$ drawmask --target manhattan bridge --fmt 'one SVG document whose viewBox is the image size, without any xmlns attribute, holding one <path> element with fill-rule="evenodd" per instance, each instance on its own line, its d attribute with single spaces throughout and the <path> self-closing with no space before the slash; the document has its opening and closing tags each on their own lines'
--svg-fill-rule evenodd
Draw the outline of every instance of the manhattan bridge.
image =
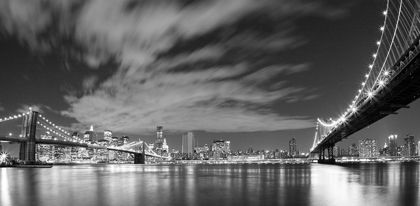
<svg viewBox="0 0 420 206">
<path fill-rule="evenodd" d="M 368 65 L 364 78 L 353 99 L 349 104 L 346 110 L 342 112 L 340 116 L 326 120 L 318 118 L 313 146 L 310 150 L 311 154 L 319 154 L 319 162 L 334 163 L 333 148 L 335 144 L 347 138 L 354 133 L 391 114 L 397 114 L 396 111 L 402 108 L 409 108 L 408 104 L 414 101 L 420 97 L 420 19 L 419 15 L 420 9 L 420 0 L 388 0 L 386 3 L 386 8 L 383 12 L 383 24 L 378 28 L 380 33 L 379 38 L 376 42 L 377 48 L 372 55 L 373 61 Z"/>
</svg>

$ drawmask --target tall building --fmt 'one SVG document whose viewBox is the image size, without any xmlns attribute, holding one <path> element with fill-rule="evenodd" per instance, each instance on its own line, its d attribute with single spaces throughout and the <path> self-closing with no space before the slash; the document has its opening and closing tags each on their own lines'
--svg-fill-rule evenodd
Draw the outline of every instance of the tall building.
<svg viewBox="0 0 420 206">
<path fill-rule="evenodd" d="M 416 148 L 415 142 L 414 140 L 414 136 L 412 135 L 406 135 L 408 136 L 404 137 L 404 147 L 406 151 L 405 155 L 408 156 L 415 156 Z"/>
<path fill-rule="evenodd" d="M 384 147 L 379 149 L 379 156 L 389 156 L 389 148 L 386 142 L 385 141 Z"/>
<path fill-rule="evenodd" d="M 346 156 L 347 155 L 347 151 L 345 149 L 341 149 L 340 155 L 342 156 Z"/>
<path fill-rule="evenodd" d="M 392 156 L 397 156 L 398 151 L 397 146 L 397 135 L 391 135 L 388 137 L 389 141 L 389 155 Z"/>
<path fill-rule="evenodd" d="M 73 132 L 72 137 L 72 141 L 78 141 L 79 139 L 79 133 L 77 132 Z"/>
<path fill-rule="evenodd" d="M 350 146 L 348 146 L 348 155 L 351 156 L 359 156 L 359 153 L 358 148 L 356 144 L 357 143 L 352 143 L 352 145 Z"/>
<path fill-rule="evenodd" d="M 121 139 L 123 144 L 124 145 L 129 143 L 129 137 L 125 135 L 123 135 Z"/>
<path fill-rule="evenodd" d="M 155 149 L 162 149 L 163 145 L 163 126 L 157 126 L 157 132 L 156 130 L 157 137 L 156 141 L 154 147 L 155 145 Z"/>
<path fill-rule="evenodd" d="M 377 147 L 376 140 L 374 139 L 368 139 L 364 140 L 359 140 L 359 157 L 369 157 L 367 158 L 373 157 L 377 157 Z"/>
<path fill-rule="evenodd" d="M 195 137 L 193 133 L 194 132 L 190 132 L 182 134 L 182 148 L 181 152 L 184 153 L 190 154 L 194 153 L 195 145 Z M 188 156 L 190 156 L 189 154 Z"/>
<path fill-rule="evenodd" d="M 418 142 L 417 151 L 417 155 L 420 156 L 420 141 Z"/>
<path fill-rule="evenodd" d="M 228 158 L 228 157 L 230 153 L 230 141 L 218 140 L 214 140 L 211 147 L 211 150 L 213 154 L 212 157 L 212 159 L 224 159 Z"/>
<path fill-rule="evenodd" d="M 104 138 L 103 139 L 108 141 L 112 141 L 112 131 L 110 130 L 104 130 Z"/>
<path fill-rule="evenodd" d="M 93 126 L 91 126 L 89 131 L 86 131 L 84 135 L 84 141 L 86 142 L 90 141 L 91 142 L 96 142 L 97 140 L 97 136 L 93 129 Z"/>
<path fill-rule="evenodd" d="M 162 152 L 170 153 L 169 152 L 169 147 L 166 141 L 166 138 L 163 139 Z"/>
<path fill-rule="evenodd" d="M 335 147 L 334 145 L 333 151 L 333 155 L 336 157 L 340 156 L 340 151 L 341 153 L 340 148 L 340 147 L 336 145 Z"/>
<path fill-rule="evenodd" d="M 291 138 L 293 139 L 289 140 L 289 156 L 296 156 L 298 155 L 297 152 L 296 139 L 295 138 Z"/>
</svg>

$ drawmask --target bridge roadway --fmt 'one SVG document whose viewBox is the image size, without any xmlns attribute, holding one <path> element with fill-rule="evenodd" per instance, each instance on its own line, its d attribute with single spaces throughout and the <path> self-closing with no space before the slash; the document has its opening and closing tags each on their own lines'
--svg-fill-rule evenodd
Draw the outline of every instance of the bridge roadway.
<svg viewBox="0 0 420 206">
<path fill-rule="evenodd" d="M 378 89 L 373 98 L 368 99 L 364 99 L 359 103 L 357 112 L 348 115 L 344 124 L 341 124 L 334 129 L 310 152 L 317 153 L 324 149 L 333 145 L 345 139 L 352 134 L 391 114 L 398 114 L 395 112 L 401 108 L 409 108 L 406 106 L 420 97 L 420 52 L 419 37 L 417 39 L 391 69 L 394 73 L 394 77 L 382 89 Z"/>
<path fill-rule="evenodd" d="M 47 144 L 65 146 L 76 147 L 80 147 L 96 149 L 105 149 L 115 151 L 124 152 L 134 154 L 142 154 L 142 152 L 138 152 L 134 151 L 121 149 L 117 148 L 102 146 L 84 143 L 75 142 L 69 141 L 56 140 L 46 139 L 36 139 L 35 143 L 40 144 Z M 0 136 L 0 141 L 16 142 L 20 143 L 29 141 L 25 138 L 11 137 Z M 148 156 L 155 157 L 154 155 L 146 154 L 144 155 Z"/>
</svg>

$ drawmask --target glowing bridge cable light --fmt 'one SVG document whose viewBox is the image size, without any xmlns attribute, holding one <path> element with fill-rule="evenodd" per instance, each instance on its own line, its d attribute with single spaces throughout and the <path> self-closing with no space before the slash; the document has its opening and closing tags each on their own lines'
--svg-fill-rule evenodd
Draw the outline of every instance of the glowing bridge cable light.
<svg viewBox="0 0 420 206">
<path fill-rule="evenodd" d="M 381 72 L 383 71 L 386 65 L 386 63 L 389 57 L 395 41 L 395 37 L 397 36 L 397 32 L 399 27 L 402 11 L 403 0 L 400 0 L 400 3 L 398 11 L 398 15 L 396 19 L 396 23 L 394 29 L 395 27 L 391 41 L 389 45 L 389 48 L 385 57 L 382 65 L 380 71 Z M 387 2 L 387 9 L 386 9 L 387 11 L 389 7 L 389 0 Z M 375 83 L 378 81 L 379 77 L 379 75 L 374 82 Z M 387 16 L 386 16 L 384 25 L 386 22 Z M 382 33 L 384 33 L 383 31 Z"/>
</svg>

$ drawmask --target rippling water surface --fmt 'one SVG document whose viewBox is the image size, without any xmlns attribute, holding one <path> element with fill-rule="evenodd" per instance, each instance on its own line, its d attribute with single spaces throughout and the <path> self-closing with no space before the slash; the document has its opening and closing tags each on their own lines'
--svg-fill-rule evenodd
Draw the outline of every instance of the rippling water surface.
<svg viewBox="0 0 420 206">
<path fill-rule="evenodd" d="M 12 205 L 16 206 L 31 205 L 171 205 L 288 205 L 338 205 L 420 205 L 419 177 L 420 163 L 381 163 L 375 164 L 323 165 L 317 164 L 283 165 L 279 164 L 263 165 L 252 164 L 248 165 L 172 165 L 168 166 L 156 165 L 69 165 L 35 169 L 19 168 L 0 168 L 0 206 Z"/>
</svg>

